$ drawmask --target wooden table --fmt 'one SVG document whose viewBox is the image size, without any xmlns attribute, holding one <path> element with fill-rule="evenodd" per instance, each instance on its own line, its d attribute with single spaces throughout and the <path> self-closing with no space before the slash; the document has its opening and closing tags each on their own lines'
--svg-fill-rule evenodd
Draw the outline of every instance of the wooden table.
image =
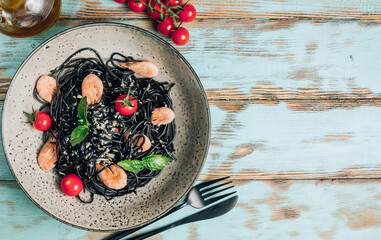
<svg viewBox="0 0 381 240">
<path fill-rule="evenodd" d="M 186 46 L 176 47 L 192 65 L 200 77 L 208 96 L 212 117 L 212 141 L 207 161 L 199 180 L 204 180 L 228 175 L 232 177 L 240 198 L 236 208 L 221 218 L 183 226 L 150 238 L 155 239 L 223 240 L 246 239 L 378 239 L 381 233 L 381 188 L 380 184 L 381 168 L 379 155 L 381 151 L 381 24 L 381 1 L 295 0 L 224 0 L 194 0 L 198 13 L 197 21 L 187 25 L 191 35 L 190 41 Z M 111 0 L 63 0 L 62 16 L 54 27 L 44 34 L 29 39 L 15 39 L 0 35 L 0 96 L 3 101 L 12 77 L 17 68 L 28 54 L 47 38 L 65 29 L 89 22 L 112 21 L 126 23 L 144 28 L 157 33 L 145 14 L 134 14 L 123 5 L 116 4 Z M 12 177 L 1 149 L 0 162 L 0 239 L 100 239 L 110 233 L 89 232 L 68 226 L 48 216 L 27 198 Z M 189 208 L 161 222 L 157 226 L 195 211 Z"/>
</svg>

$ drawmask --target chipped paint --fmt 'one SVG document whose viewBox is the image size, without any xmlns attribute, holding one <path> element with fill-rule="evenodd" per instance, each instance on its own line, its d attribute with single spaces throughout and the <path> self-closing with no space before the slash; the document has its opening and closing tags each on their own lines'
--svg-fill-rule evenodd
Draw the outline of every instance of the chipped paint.
<svg viewBox="0 0 381 240">
<path fill-rule="evenodd" d="M 315 51 L 317 49 L 318 45 L 315 43 L 311 44 L 306 45 L 305 50 L 306 48 L 306 52 L 309 54 L 312 54 L 314 50 Z"/>
<path fill-rule="evenodd" d="M 189 230 L 189 234 L 187 239 L 190 240 L 198 240 L 200 236 L 197 231 L 197 229 L 196 225 L 192 223 L 193 224 L 190 224 L 188 228 Z"/>
<path fill-rule="evenodd" d="M 288 78 L 299 81 L 302 80 L 309 80 L 318 81 L 322 80 L 322 77 L 319 75 L 318 70 L 319 69 L 311 68 L 300 68 L 302 69 L 298 69 L 289 73 Z"/>
<path fill-rule="evenodd" d="M 380 225 L 379 208 L 375 208 L 371 206 L 367 206 L 359 207 L 361 206 L 356 206 L 353 208 L 339 208 L 335 214 L 335 216 L 339 217 L 343 217 L 345 218 L 347 222 L 347 226 L 354 230 L 358 230 L 371 227 L 374 226 L 378 226 Z"/>
<path fill-rule="evenodd" d="M 251 154 L 252 153 L 256 150 L 260 150 L 264 148 L 264 143 L 262 142 L 258 142 L 260 143 L 254 143 L 244 144 L 237 147 L 234 153 L 230 155 L 229 159 L 231 159 L 232 160 L 241 158 Z"/>
<path fill-rule="evenodd" d="M 88 240 L 101 239 L 107 236 L 108 236 L 113 234 L 109 232 L 110 233 L 104 232 L 89 232 L 84 236 L 77 239 L 80 240 Z"/>
<path fill-rule="evenodd" d="M 353 137 L 351 132 L 344 132 L 342 133 L 328 134 L 323 137 L 319 138 L 315 138 L 311 140 L 307 140 L 303 142 L 307 143 L 322 143 L 341 142 L 348 142 L 350 138 L 352 138 Z"/>
<path fill-rule="evenodd" d="M 300 235 L 298 232 L 292 231 L 294 232 L 289 232 L 288 235 L 292 237 L 296 237 Z"/>
<path fill-rule="evenodd" d="M 16 208 L 14 204 L 14 202 L 8 201 L 0 201 L 0 204 L 4 204 L 8 206 L 9 210 L 14 211 L 16 210 Z"/>
<path fill-rule="evenodd" d="M 273 213 L 270 219 L 272 220 L 270 221 L 290 220 L 293 220 L 300 217 L 302 209 L 301 207 L 295 206 L 283 206 L 285 207 L 275 208 L 273 211 Z"/>
<path fill-rule="evenodd" d="M 321 239 L 328 240 L 333 239 L 336 232 L 337 232 L 338 228 L 337 226 L 332 226 L 330 230 L 326 231 L 321 231 L 317 232 L 317 234 Z"/>
</svg>

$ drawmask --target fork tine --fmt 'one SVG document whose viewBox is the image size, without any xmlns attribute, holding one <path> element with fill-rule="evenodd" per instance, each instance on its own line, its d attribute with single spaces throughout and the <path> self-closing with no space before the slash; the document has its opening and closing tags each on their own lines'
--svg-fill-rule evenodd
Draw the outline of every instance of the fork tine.
<svg viewBox="0 0 381 240">
<path fill-rule="evenodd" d="M 219 200 L 220 200 L 226 197 L 236 193 L 236 191 L 229 193 L 216 197 L 212 198 L 211 198 L 205 201 L 205 204 L 208 205 L 209 205 L 218 201 Z"/>
<path fill-rule="evenodd" d="M 203 195 L 204 200 L 205 199 L 212 196 L 224 191 L 225 191 L 235 186 L 231 186 L 220 190 L 209 193 L 205 195 Z"/>
<path fill-rule="evenodd" d="M 216 186 L 211 187 L 209 188 L 205 188 L 202 190 L 200 190 L 200 194 L 201 192 L 202 194 L 208 192 L 209 192 L 215 189 L 228 184 L 232 183 L 232 181 L 228 181 L 230 182 L 223 183 Z"/>
<path fill-rule="evenodd" d="M 231 176 L 226 176 L 228 177 L 225 177 L 209 181 L 196 185 L 195 187 L 199 190 L 212 184 L 226 179 L 230 177 Z"/>
</svg>

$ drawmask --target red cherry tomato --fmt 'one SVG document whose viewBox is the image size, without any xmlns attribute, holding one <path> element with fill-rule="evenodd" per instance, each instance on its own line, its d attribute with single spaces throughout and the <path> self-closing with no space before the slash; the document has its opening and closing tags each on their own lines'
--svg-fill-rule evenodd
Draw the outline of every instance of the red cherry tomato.
<svg viewBox="0 0 381 240">
<path fill-rule="evenodd" d="M 166 6 L 170 7 L 175 6 L 181 6 L 182 2 L 181 4 L 181 0 L 167 0 Z"/>
<path fill-rule="evenodd" d="M 75 174 L 67 174 L 61 181 L 61 188 L 64 193 L 65 194 L 69 196 L 77 196 L 82 191 L 83 187 L 83 183 L 79 176 L 78 176 Z"/>
<path fill-rule="evenodd" d="M 184 45 L 188 42 L 189 38 L 189 33 L 187 29 L 182 27 L 179 27 L 174 33 L 173 31 L 172 37 L 172 41 L 177 45 Z"/>
<path fill-rule="evenodd" d="M 188 4 L 183 7 L 184 10 L 179 12 L 179 20 L 185 22 L 192 22 L 196 17 L 196 10 L 194 6 L 190 4 Z"/>
<path fill-rule="evenodd" d="M 125 0 L 113 0 L 117 3 L 125 3 L 127 1 Z"/>
<path fill-rule="evenodd" d="M 44 131 L 48 130 L 51 126 L 52 124 L 52 120 L 50 116 L 50 115 L 45 112 L 38 112 L 36 113 L 33 109 L 33 111 L 31 114 L 24 112 L 28 118 L 28 123 L 32 123 L 35 129 L 39 130 L 40 131 Z"/>
<path fill-rule="evenodd" d="M 33 124 L 34 128 L 40 131 L 44 131 L 48 130 L 51 126 L 52 124 L 52 120 L 50 116 L 45 112 L 37 112 L 36 115 L 36 119 Z"/>
<path fill-rule="evenodd" d="M 147 9 L 147 13 L 150 18 L 155 19 L 161 19 L 161 14 L 159 13 L 162 12 L 164 17 L 166 12 L 165 8 L 162 8 L 158 2 L 155 2 L 157 3 L 153 6 L 155 11 L 151 11 L 148 7 Z M 151 5 L 153 5 L 155 1 L 152 1 Z M 159 11 L 159 12 L 155 12 L 158 11 Z"/>
<path fill-rule="evenodd" d="M 128 5 L 129 7 L 133 12 L 138 13 L 142 12 L 146 9 L 146 5 L 143 3 L 147 3 L 147 0 L 139 0 L 139 2 L 135 2 L 135 0 L 128 0 Z"/>
<path fill-rule="evenodd" d="M 157 28 L 160 33 L 165 36 L 168 36 L 171 32 L 171 31 L 175 29 L 174 22 L 172 17 L 167 17 L 165 21 L 158 23 Z"/>
<path fill-rule="evenodd" d="M 122 94 L 124 95 L 121 95 L 117 98 L 115 103 L 115 107 L 118 112 L 123 115 L 131 115 L 137 110 L 138 104 L 137 100 L 131 95 L 128 95 L 128 100 L 127 98 L 127 94 Z"/>
</svg>

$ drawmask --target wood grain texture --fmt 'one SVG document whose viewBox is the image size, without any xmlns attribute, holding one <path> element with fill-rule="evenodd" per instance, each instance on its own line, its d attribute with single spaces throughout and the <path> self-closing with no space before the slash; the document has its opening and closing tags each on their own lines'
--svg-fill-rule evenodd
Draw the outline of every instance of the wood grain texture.
<svg viewBox="0 0 381 240">
<path fill-rule="evenodd" d="M 297 99 L 330 100 L 334 99 L 345 100 L 352 99 L 361 101 L 366 104 L 363 100 L 371 99 L 380 100 L 381 81 L 379 81 L 381 60 L 378 54 L 381 50 L 381 25 L 364 25 L 354 22 L 270 21 L 226 20 L 220 21 L 215 26 L 211 20 L 204 22 L 197 22 L 190 24 L 191 40 L 186 46 L 177 47 L 192 65 L 200 77 L 210 100 L 247 100 L 290 100 Z M 28 39 L 20 39 L 14 40 L 4 36 L 0 37 L 0 56 L 2 60 L 0 64 L 0 99 L 4 97 L 10 81 L 17 68 L 30 52 L 47 38 L 64 29 L 83 23 L 83 21 L 69 20 L 61 20 L 54 28 L 42 35 Z M 156 33 L 149 22 L 144 20 L 122 21 L 122 22 L 145 28 Z"/>
<path fill-rule="evenodd" d="M 272 104 L 259 104 L 254 101 L 245 101 L 241 108 L 235 108 L 231 111 L 219 106 L 222 101 L 211 102 L 212 132 L 211 144 L 208 156 L 201 179 L 205 179 L 230 175 L 234 179 L 337 179 L 360 178 L 380 178 L 381 172 L 379 158 L 379 149 L 381 149 L 381 131 L 379 124 L 381 117 L 381 108 L 374 106 L 346 106 L 323 110 L 317 106 L 307 111 L 304 106 L 300 109 L 295 110 L 295 106 L 290 106 L 285 102 L 279 102 Z M 6 164 L 4 155 L 0 153 L 0 180 L 9 180 L 13 179 Z M 229 105 L 231 100 L 224 103 Z"/>
<path fill-rule="evenodd" d="M 378 156 L 381 134 L 377 120 L 381 120 L 380 106 L 381 102 L 380 59 L 378 54 L 381 50 L 379 42 L 381 29 L 380 25 L 366 25 L 350 22 L 259 21 L 227 20 L 218 22 L 218 26 L 212 26 L 203 22 L 192 23 L 192 35 L 200 41 L 192 41 L 186 46 L 178 48 L 190 62 L 200 77 L 206 91 L 212 111 L 212 142 L 205 171 L 201 179 L 231 174 L 235 179 L 270 179 L 377 178 L 381 177 Z M 0 92 L 3 98 L 10 80 L 22 60 L 45 39 L 64 29 L 84 22 L 75 20 L 61 20 L 54 28 L 42 35 L 33 38 L 12 40 L 4 36 L 0 37 L 1 54 L 0 73 Z M 0 165 L 1 179 L 6 180 L 13 179 L 6 165 Z M 144 20 L 135 20 L 128 23 L 151 30 L 150 23 Z M 0 161 L 4 162 L 4 156 L 0 154 Z"/>
<path fill-rule="evenodd" d="M 219 239 L 224 240 L 255 239 L 323 239 L 371 239 L 378 235 L 381 224 L 381 217 L 379 213 L 381 208 L 381 186 L 379 180 L 313 181 L 233 181 L 239 196 L 238 205 L 229 213 L 219 218 L 187 225 L 170 230 L 149 239 L 154 240 L 178 239 L 199 240 Z M 0 230 L 3 238 L 15 240 L 29 238 L 42 240 L 53 239 L 61 240 L 74 239 L 102 239 L 107 233 L 89 232 L 70 227 L 48 216 L 35 206 L 22 192 L 13 181 L 0 181 Z M 153 228 L 175 220 L 198 211 L 189 207 L 147 228 L 146 232 Z"/>
<path fill-rule="evenodd" d="M 334 1 L 322 0 L 318 1 L 308 0 L 304 1 L 290 0 L 275 0 L 269 1 L 265 0 L 247 1 L 232 0 L 223 2 L 215 0 L 199 0 L 190 2 L 197 7 L 197 18 L 202 19 L 251 18 L 282 19 L 329 19 L 368 20 L 377 21 L 381 20 L 381 4 L 378 0 L 368 1 L 355 0 L 351 1 Z M 125 4 L 117 4 L 112 1 L 102 0 L 87 0 L 79 1 L 73 0 L 63 1 L 63 18 L 78 18 L 82 19 L 87 18 L 115 19 L 116 20 L 121 18 L 134 19 L 147 18 L 146 14 L 136 14 L 130 11 Z"/>
<path fill-rule="evenodd" d="M 381 2 L 376 0 L 328 1 L 266 0 L 246 1 L 230 0 L 226 1 L 201 0 L 192 2 L 198 10 L 197 22 L 186 24 L 192 38 L 186 46 L 176 46 L 198 73 L 208 96 L 212 117 L 212 138 L 208 158 L 200 179 L 204 180 L 229 175 L 237 187 L 240 198 L 236 208 L 226 216 L 206 222 L 195 223 L 154 236 L 149 240 L 182 239 L 196 240 L 211 239 L 374 239 L 379 235 L 381 223 L 381 199 L 379 151 L 381 147 L 381 131 L 379 125 L 381 118 L 381 73 L 379 53 L 381 49 Z M 14 73 L 28 54 L 46 39 L 67 28 L 90 22 L 113 21 L 127 23 L 157 33 L 145 14 L 134 14 L 124 5 L 119 5 L 110 0 L 64 0 L 61 18 L 53 28 L 44 34 L 29 39 L 14 39 L 0 35 L 0 104 L 2 102 Z M 70 227 L 51 218 L 35 206 L 22 192 L 14 180 L 6 163 L 1 145 L 0 155 L 0 238 L 9 239 L 78 239 L 101 239 L 109 233 L 89 232 Z M 152 227 L 158 226 L 192 213 L 194 209 L 188 208 Z"/>
</svg>

